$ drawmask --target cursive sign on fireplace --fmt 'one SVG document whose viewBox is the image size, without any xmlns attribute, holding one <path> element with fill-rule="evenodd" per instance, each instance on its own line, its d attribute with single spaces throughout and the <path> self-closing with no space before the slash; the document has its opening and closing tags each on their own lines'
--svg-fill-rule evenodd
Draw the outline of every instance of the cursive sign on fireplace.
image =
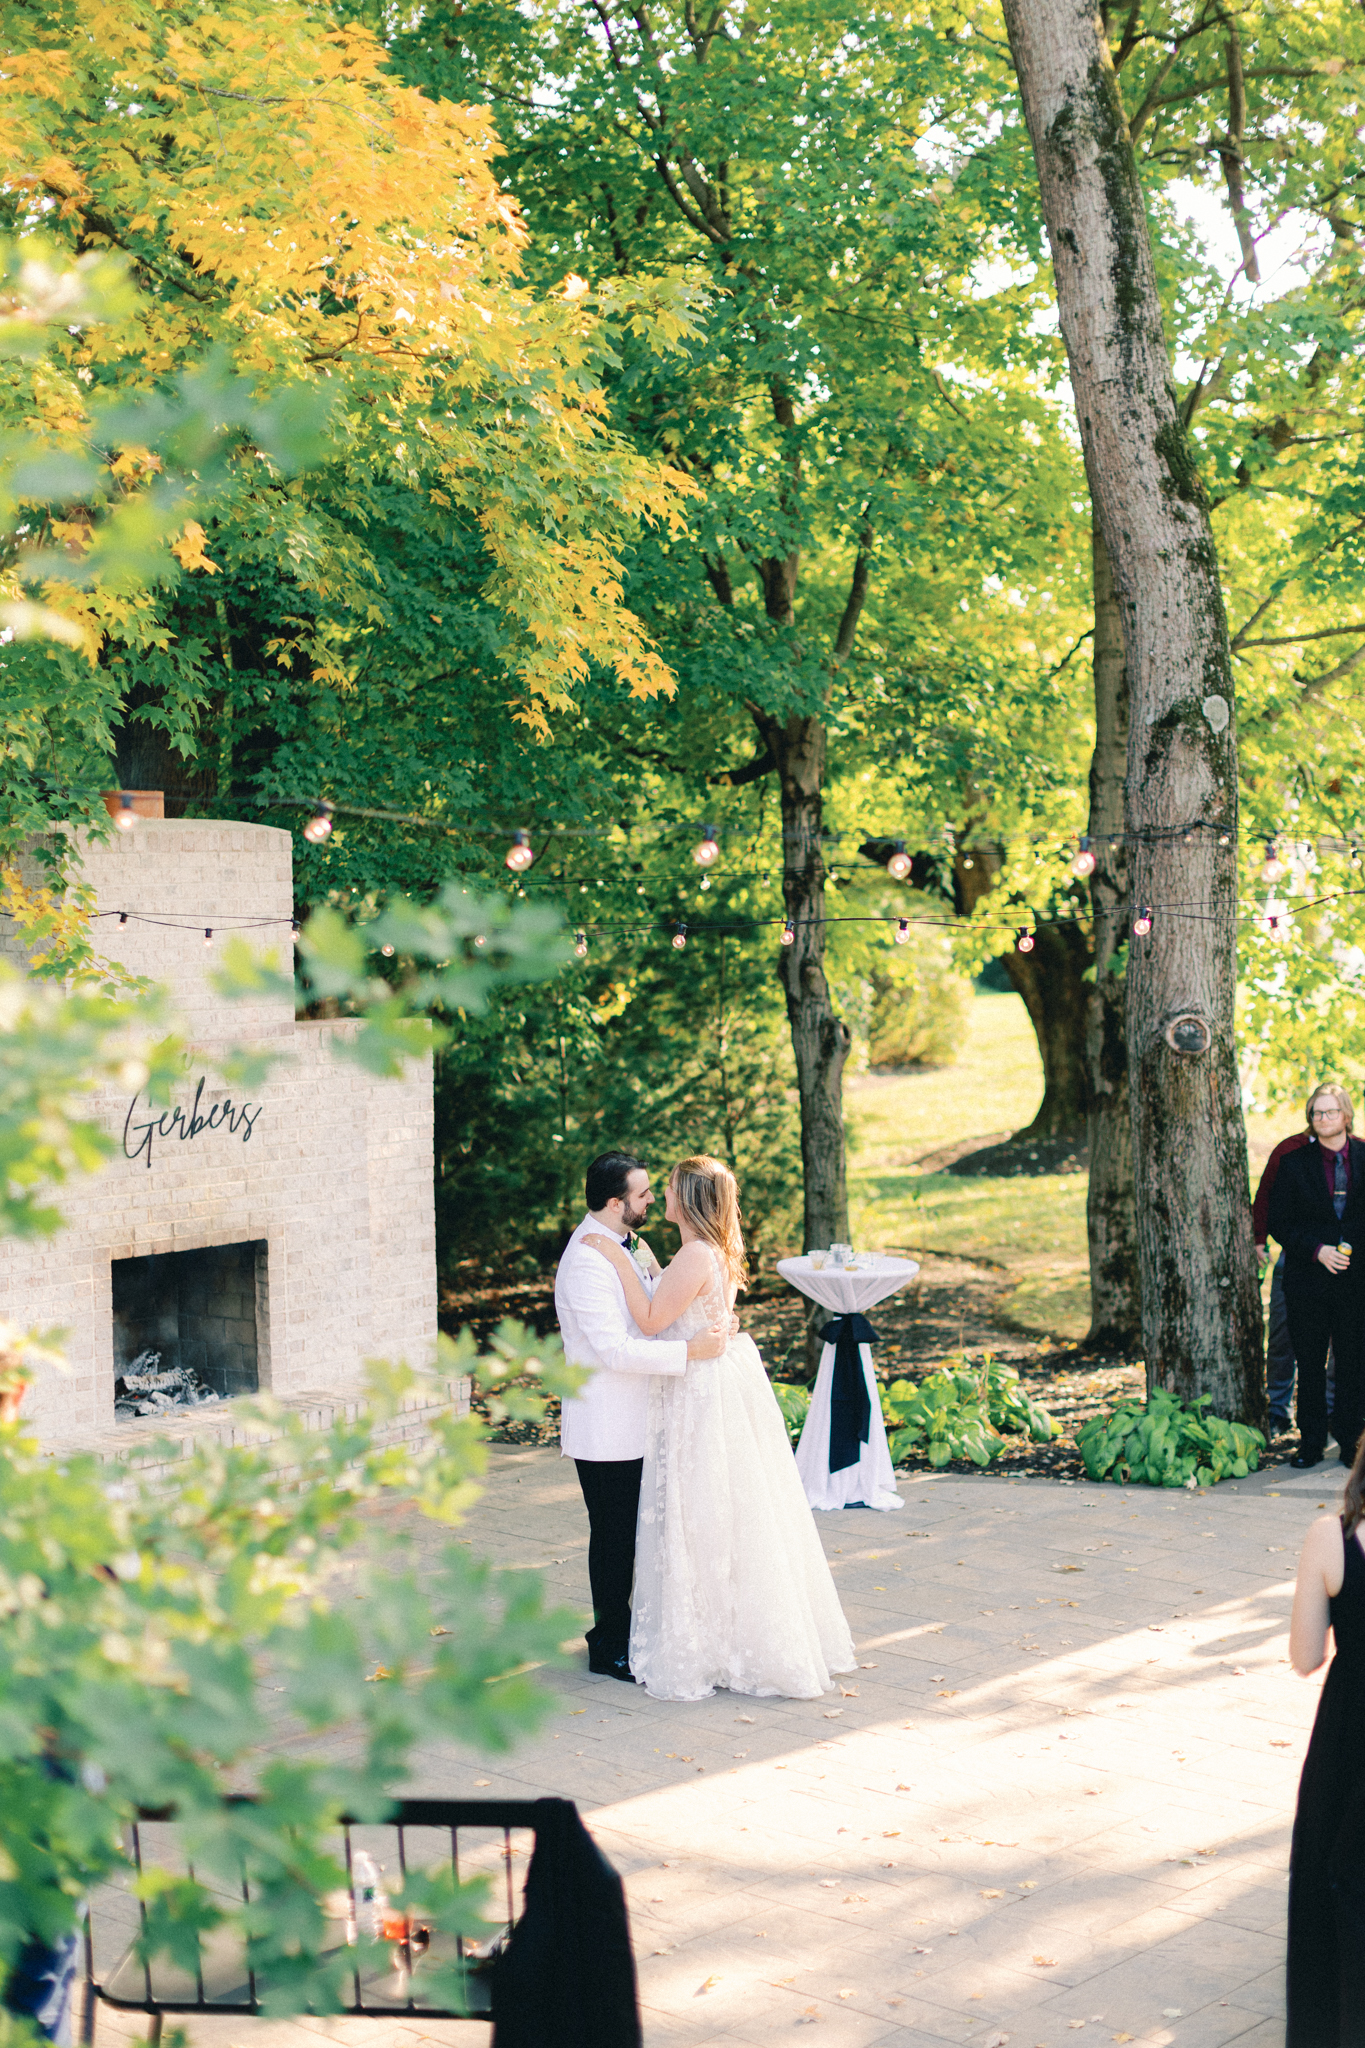
<svg viewBox="0 0 1365 2048">
<path fill-rule="evenodd" d="M 133 1160 L 145 1155 L 147 1167 L 151 1168 L 154 1137 L 190 1142 L 205 1133 L 225 1129 L 249 1143 L 263 1104 L 236 1103 L 228 1096 L 213 1102 L 201 1116 L 200 1107 L 207 1076 L 200 1076 L 189 1112 L 179 1107 L 157 1113 L 150 1103 L 146 1121 L 133 1122 L 142 1096 L 135 1096 L 129 1106 L 124 1128 L 123 1148 L 126 1158 Z M 136 1136 L 136 1145 L 129 1142 Z"/>
</svg>

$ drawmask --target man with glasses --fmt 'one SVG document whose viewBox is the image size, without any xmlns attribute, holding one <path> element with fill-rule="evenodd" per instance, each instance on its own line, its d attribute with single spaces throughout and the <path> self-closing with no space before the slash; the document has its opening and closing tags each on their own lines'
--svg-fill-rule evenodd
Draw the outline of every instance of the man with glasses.
<svg viewBox="0 0 1365 2048">
<path fill-rule="evenodd" d="M 1349 1095 L 1337 1084 L 1321 1084 L 1310 1096 L 1305 1111 L 1311 1134 L 1307 1145 L 1282 1158 L 1270 1192 L 1268 1228 L 1285 1253 L 1284 1293 L 1290 1341 L 1297 1361 L 1299 1446 L 1290 1463 L 1301 1470 L 1322 1462 L 1328 1434 L 1326 1363 L 1329 1344 L 1336 1360 L 1332 1429 L 1343 1465 L 1352 1464 L 1364 1421 L 1362 1367 L 1365 1362 L 1365 1281 L 1365 1144 L 1351 1136 L 1353 1113 Z"/>
</svg>

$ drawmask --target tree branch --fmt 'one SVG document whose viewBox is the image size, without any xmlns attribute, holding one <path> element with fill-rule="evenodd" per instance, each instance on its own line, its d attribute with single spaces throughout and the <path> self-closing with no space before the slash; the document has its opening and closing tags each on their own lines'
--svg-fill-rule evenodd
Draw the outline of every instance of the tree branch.
<svg viewBox="0 0 1365 2048">
<path fill-rule="evenodd" d="M 1365 633 L 1365 622 L 1358 622 L 1350 625 L 1308 633 L 1251 640 L 1243 640 L 1240 635 L 1231 644 L 1238 652 L 1250 647 L 1303 645 L 1333 637 L 1344 637 L 1359 633 Z M 1274 600 L 1266 600 L 1268 604 Z"/>
<path fill-rule="evenodd" d="M 869 585 L 872 542 L 871 526 L 865 522 L 859 536 L 858 550 L 855 558 L 849 592 L 836 636 L 832 661 L 836 668 L 842 665 L 850 653 L 865 602 Z"/>
</svg>

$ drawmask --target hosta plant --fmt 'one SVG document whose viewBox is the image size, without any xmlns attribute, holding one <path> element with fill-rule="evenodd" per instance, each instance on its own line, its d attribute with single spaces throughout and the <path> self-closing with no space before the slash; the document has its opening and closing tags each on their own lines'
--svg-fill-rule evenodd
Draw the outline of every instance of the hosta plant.
<svg viewBox="0 0 1365 2048">
<path fill-rule="evenodd" d="M 920 1382 L 898 1379 L 882 1392 L 883 1415 L 891 1432 L 889 1440 L 893 1462 L 915 1449 L 924 1449 L 931 1465 L 939 1468 L 960 1457 L 984 1467 L 1005 1451 L 1007 1435 L 1025 1433 L 1045 1443 L 1060 1433 L 1060 1425 L 1022 1388 L 1016 1371 L 986 1354 L 978 1366 L 963 1357 L 959 1365 L 948 1364 Z"/>
<path fill-rule="evenodd" d="M 1239 1478 L 1257 1470 L 1266 1439 L 1255 1428 L 1206 1413 L 1211 1396 L 1201 1396 L 1186 1406 L 1171 1392 L 1158 1388 L 1143 1402 L 1124 1402 L 1112 1412 L 1092 1418 L 1078 1434 L 1077 1443 L 1089 1478 L 1195 1489 L 1230 1477 Z"/>
</svg>

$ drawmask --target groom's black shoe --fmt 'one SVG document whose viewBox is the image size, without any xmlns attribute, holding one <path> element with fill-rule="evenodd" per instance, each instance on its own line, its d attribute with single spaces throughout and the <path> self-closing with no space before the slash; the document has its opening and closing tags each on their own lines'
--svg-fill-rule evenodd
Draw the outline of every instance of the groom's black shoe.
<svg viewBox="0 0 1365 2048">
<path fill-rule="evenodd" d="M 1323 1461 L 1324 1453 L 1323 1448 L 1302 1444 L 1289 1461 L 1290 1466 L 1297 1469 L 1307 1469 L 1317 1465 Z"/>
<path fill-rule="evenodd" d="M 630 1670 L 627 1652 L 621 1652 L 615 1655 L 595 1655 L 590 1653 L 588 1664 L 589 1671 L 596 1675 L 604 1675 L 634 1683 L 633 1675 Z"/>
</svg>

